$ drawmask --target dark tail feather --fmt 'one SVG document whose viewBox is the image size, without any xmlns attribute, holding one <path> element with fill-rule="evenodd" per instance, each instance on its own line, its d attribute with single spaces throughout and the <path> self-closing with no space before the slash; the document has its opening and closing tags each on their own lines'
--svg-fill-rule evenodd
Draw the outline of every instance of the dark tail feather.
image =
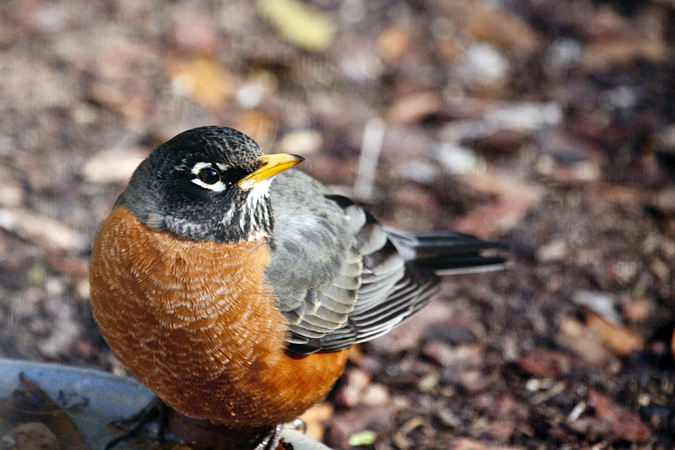
<svg viewBox="0 0 675 450">
<path fill-rule="evenodd" d="M 506 257 L 487 257 L 480 255 L 471 255 L 473 256 L 455 257 L 448 257 L 428 258 L 414 261 L 414 264 L 419 267 L 423 267 L 432 270 L 440 275 L 481 272 L 500 270 L 505 267 Z"/>
<path fill-rule="evenodd" d="M 502 244 L 483 240 L 470 235 L 452 231 L 428 231 L 417 233 L 409 233 L 387 228 L 386 232 L 403 257 L 412 262 L 415 266 L 429 269 L 441 274 L 468 273 L 503 269 L 507 258 L 499 253 L 500 249 L 502 253 L 507 247 Z"/>
</svg>

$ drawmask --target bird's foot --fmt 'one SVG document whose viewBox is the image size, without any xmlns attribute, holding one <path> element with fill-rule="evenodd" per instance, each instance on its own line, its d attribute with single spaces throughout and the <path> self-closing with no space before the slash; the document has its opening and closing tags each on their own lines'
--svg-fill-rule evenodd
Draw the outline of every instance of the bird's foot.
<svg viewBox="0 0 675 450">
<path fill-rule="evenodd" d="M 154 397 L 145 407 L 130 417 L 115 421 L 114 425 L 123 427 L 131 425 L 123 434 L 107 443 L 104 450 L 110 450 L 122 442 L 132 439 L 138 436 L 145 426 L 155 421 L 158 427 L 156 437 L 160 444 L 165 443 L 165 435 L 168 431 L 184 442 L 194 445 L 198 448 L 207 448 L 217 450 L 245 449 L 256 450 L 277 450 L 280 446 L 282 429 L 293 429 L 304 433 L 306 426 L 300 418 L 288 423 L 269 427 L 232 429 L 212 423 L 204 419 L 196 419 L 185 416 L 167 406 L 161 399 Z"/>
<path fill-rule="evenodd" d="M 283 423 L 277 426 L 232 428 L 212 423 L 207 420 L 187 417 L 172 410 L 170 415 L 169 428 L 172 433 L 180 439 L 196 448 L 207 448 L 213 450 L 276 450 L 279 445 Z"/>
<path fill-rule="evenodd" d="M 120 443 L 137 437 L 143 428 L 152 422 L 156 422 L 158 426 L 156 436 L 158 441 L 162 444 L 165 440 L 165 434 L 168 421 L 170 408 L 158 397 L 154 397 L 146 406 L 130 417 L 121 419 L 112 423 L 117 426 L 133 425 L 127 431 L 107 443 L 104 450 L 111 450 Z"/>
<path fill-rule="evenodd" d="M 307 428 L 307 427 L 304 421 L 300 418 L 297 418 L 292 421 L 287 423 L 282 424 L 282 429 L 290 429 L 304 434 L 306 432 Z"/>
<path fill-rule="evenodd" d="M 283 424 L 279 424 L 260 436 L 260 440 L 254 450 L 276 450 L 279 445 L 281 437 L 281 432 L 283 428 Z"/>
</svg>

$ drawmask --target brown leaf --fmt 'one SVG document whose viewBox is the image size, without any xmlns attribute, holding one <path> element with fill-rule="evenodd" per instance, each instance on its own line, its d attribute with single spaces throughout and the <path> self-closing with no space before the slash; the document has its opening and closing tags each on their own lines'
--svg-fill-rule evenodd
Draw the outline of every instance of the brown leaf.
<svg viewBox="0 0 675 450">
<path fill-rule="evenodd" d="M 22 208 L 0 208 L 0 228 L 12 232 L 25 239 L 36 242 L 48 248 L 67 251 L 70 250 L 82 250 L 86 245 L 86 238 L 81 234 L 61 223 L 53 219 L 35 213 Z"/>
<path fill-rule="evenodd" d="M 253 139 L 264 149 L 270 145 L 279 125 L 277 120 L 269 114 L 259 109 L 248 109 L 240 112 L 235 119 L 234 128 L 249 136 Z"/>
<path fill-rule="evenodd" d="M 441 341 L 431 341 L 422 346 L 422 353 L 428 358 L 434 361 L 443 367 L 476 367 L 480 365 L 484 359 L 485 349 L 483 345 L 479 344 L 472 344 L 451 346 Z"/>
<path fill-rule="evenodd" d="M 143 120 L 149 106 L 143 98 L 129 93 L 126 89 L 118 84 L 113 84 L 108 82 L 98 81 L 91 84 L 89 95 L 92 101 L 119 113 L 127 119 L 133 122 L 138 122 Z"/>
<path fill-rule="evenodd" d="M 521 369 L 527 373 L 537 377 L 556 378 L 561 374 L 569 372 L 573 365 L 572 357 L 569 355 L 560 351 L 552 350 L 536 349 L 524 355 L 518 360 L 518 364 Z"/>
<path fill-rule="evenodd" d="M 633 61 L 637 59 L 642 59 L 657 63 L 665 61 L 669 52 L 667 44 L 662 40 L 649 37 L 639 37 L 615 38 L 603 40 L 590 44 L 584 51 L 581 56 L 580 63 L 581 68 L 588 72 L 593 72 L 607 69 L 611 67 L 622 66 L 626 66 Z"/>
<path fill-rule="evenodd" d="M 476 173 L 463 175 L 459 178 L 478 191 L 496 197 L 495 201 L 475 209 L 462 217 L 452 227 L 459 231 L 473 234 L 485 239 L 516 227 L 529 211 L 536 207 L 541 201 L 543 197 L 543 191 L 538 187 L 511 176 L 501 173 L 488 171 L 484 173 Z"/>
<path fill-rule="evenodd" d="M 651 430 L 646 424 L 641 421 L 637 412 L 623 406 L 617 404 L 611 400 L 609 396 L 593 389 L 588 392 L 588 399 L 589 405 L 593 407 L 597 416 L 609 425 L 614 440 L 623 440 L 631 442 L 644 442 L 649 440 L 652 436 Z"/>
<path fill-rule="evenodd" d="M 605 366 L 618 363 L 616 356 L 609 351 L 599 340 L 599 337 L 585 324 L 571 317 L 566 319 L 561 323 L 559 332 L 556 336 L 556 342 L 560 345 L 572 351 L 588 363 L 599 366 Z"/>
<path fill-rule="evenodd" d="M 585 317 L 588 327 L 601 338 L 602 342 L 615 353 L 620 356 L 625 356 L 633 351 L 640 350 L 644 347 L 644 342 L 642 338 L 630 329 L 626 327 L 609 322 L 597 313 L 589 309 L 584 309 Z"/>
<path fill-rule="evenodd" d="M 188 60 L 176 59 L 169 61 L 167 69 L 174 87 L 203 107 L 215 109 L 222 108 L 225 102 L 233 96 L 235 82 L 229 71 L 214 58 L 206 57 L 198 57 Z"/>
<path fill-rule="evenodd" d="M 392 124 L 409 124 L 417 122 L 441 110 L 443 106 L 442 100 L 439 94 L 434 91 L 428 91 L 426 92 L 418 92 L 410 94 L 397 98 L 387 110 L 385 114 L 387 121 Z"/>
<path fill-rule="evenodd" d="M 627 186 L 615 184 L 601 183 L 597 187 L 597 192 L 600 198 L 606 201 L 629 205 L 642 205 L 651 197 L 648 191 L 641 187 Z"/>
<path fill-rule="evenodd" d="M 390 26 L 383 31 L 378 37 L 377 42 L 378 53 L 383 60 L 391 64 L 396 64 L 405 53 L 409 46 L 410 42 L 410 33 L 397 26 Z"/>
<path fill-rule="evenodd" d="M 333 416 L 334 408 L 330 403 L 321 403 L 312 407 L 304 413 L 300 418 L 306 425 L 306 430 L 304 434 L 309 437 L 318 441 L 322 441 L 326 430 L 325 423 Z"/>
<path fill-rule="evenodd" d="M 542 46 L 542 38 L 529 24 L 517 16 L 497 7 L 479 2 L 468 0 L 457 0 L 450 2 L 441 0 L 436 2 L 444 11 L 453 24 L 464 33 L 474 36 L 478 40 L 490 43 L 516 54 L 526 54 L 534 51 Z"/>
</svg>

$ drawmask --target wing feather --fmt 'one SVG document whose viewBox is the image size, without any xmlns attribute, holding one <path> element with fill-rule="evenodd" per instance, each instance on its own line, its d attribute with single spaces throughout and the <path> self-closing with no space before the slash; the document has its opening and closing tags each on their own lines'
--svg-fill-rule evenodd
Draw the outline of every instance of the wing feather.
<svg viewBox="0 0 675 450">
<path fill-rule="evenodd" d="M 347 198 L 335 195 L 310 177 L 294 170 L 289 170 L 276 176 L 270 192 L 275 223 L 274 233 L 269 244 L 272 256 L 266 275 L 275 293 L 279 308 L 288 321 L 288 348 L 296 352 L 336 351 L 383 335 L 425 305 L 440 289 L 440 280 L 433 270 L 466 267 L 484 268 L 503 263 L 503 257 L 482 257 L 480 253 L 497 245 L 461 233 L 447 232 L 406 233 L 380 226 L 370 214 Z"/>
</svg>

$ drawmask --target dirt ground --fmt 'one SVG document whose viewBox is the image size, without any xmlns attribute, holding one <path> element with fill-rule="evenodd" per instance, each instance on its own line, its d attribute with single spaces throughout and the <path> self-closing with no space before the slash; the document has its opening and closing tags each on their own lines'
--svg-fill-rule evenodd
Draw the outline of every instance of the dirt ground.
<svg viewBox="0 0 675 450">
<path fill-rule="evenodd" d="M 675 8 L 673 1 L 509 0 L 256 0 L 209 1 L 109 0 L 4 0 L 0 10 L 0 356 L 91 367 L 125 374 L 98 332 L 88 304 L 87 263 L 91 240 L 132 170 L 154 146 L 191 127 L 210 124 L 233 126 L 255 138 L 266 152 L 290 151 L 307 157 L 301 168 L 342 193 L 354 196 L 386 224 L 409 229 L 454 228 L 506 243 L 512 248 L 509 267 L 503 272 L 446 277 L 442 294 L 416 317 L 386 336 L 355 349 L 346 373 L 326 403 L 306 419 L 314 432 L 333 448 L 418 449 L 674 448 L 675 444 L 675 383 L 672 341 L 675 318 Z"/>
</svg>

